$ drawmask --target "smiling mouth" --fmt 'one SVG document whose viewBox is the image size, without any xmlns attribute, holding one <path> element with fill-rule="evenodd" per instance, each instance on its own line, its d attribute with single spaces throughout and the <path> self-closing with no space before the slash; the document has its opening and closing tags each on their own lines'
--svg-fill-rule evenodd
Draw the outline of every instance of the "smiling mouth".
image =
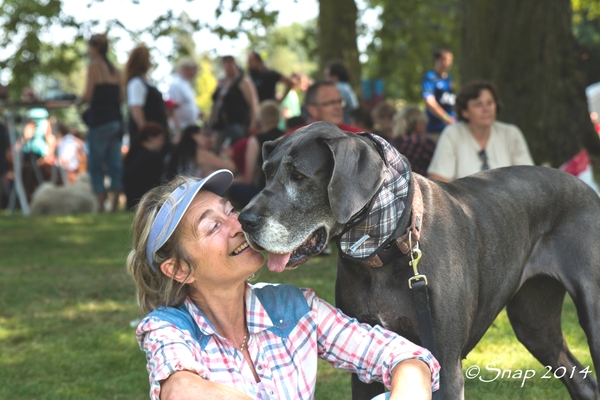
<svg viewBox="0 0 600 400">
<path fill-rule="evenodd" d="M 245 240 L 243 244 L 242 244 L 233 251 L 230 255 L 232 256 L 236 256 L 242 252 L 244 250 L 249 247 L 249 243 L 246 241 Z"/>
</svg>

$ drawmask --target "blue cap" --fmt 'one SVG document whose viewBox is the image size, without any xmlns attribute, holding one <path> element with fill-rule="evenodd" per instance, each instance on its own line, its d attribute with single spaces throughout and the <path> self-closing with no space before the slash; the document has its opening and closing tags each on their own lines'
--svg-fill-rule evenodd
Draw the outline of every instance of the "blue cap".
<svg viewBox="0 0 600 400">
<path fill-rule="evenodd" d="M 204 189 L 212 192 L 220 196 L 227 190 L 233 180 L 233 174 L 228 170 L 223 169 L 214 172 L 205 178 L 195 182 L 186 182 L 175 189 L 159 210 L 152 224 L 148 238 L 146 249 L 146 254 L 150 266 L 154 271 L 153 260 L 154 253 L 162 247 L 170 237 L 178 225 L 187 209 L 200 189 Z"/>
</svg>

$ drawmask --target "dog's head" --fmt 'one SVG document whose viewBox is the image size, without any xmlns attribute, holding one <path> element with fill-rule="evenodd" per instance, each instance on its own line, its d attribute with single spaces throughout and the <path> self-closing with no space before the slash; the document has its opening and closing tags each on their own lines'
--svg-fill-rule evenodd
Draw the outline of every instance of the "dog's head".
<svg viewBox="0 0 600 400">
<path fill-rule="evenodd" d="M 239 217 L 249 243 L 255 249 L 269 251 L 268 268 L 279 272 L 286 268 L 294 268 L 322 251 L 331 237 L 341 232 L 344 225 L 370 201 L 382 183 L 384 163 L 374 146 L 364 137 L 344 132 L 334 125 L 326 122 L 317 122 L 300 129 L 292 134 L 264 144 L 263 149 L 263 168 L 266 178 L 266 188 L 244 208 Z"/>
</svg>

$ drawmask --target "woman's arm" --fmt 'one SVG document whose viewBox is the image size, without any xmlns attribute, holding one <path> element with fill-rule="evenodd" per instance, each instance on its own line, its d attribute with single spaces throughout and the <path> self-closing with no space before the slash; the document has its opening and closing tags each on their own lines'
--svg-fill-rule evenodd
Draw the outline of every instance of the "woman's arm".
<svg viewBox="0 0 600 400">
<path fill-rule="evenodd" d="M 131 116 L 136 124 L 139 130 L 146 124 L 143 108 L 140 106 L 134 105 L 129 108 Z"/>
<path fill-rule="evenodd" d="M 239 182 L 250 186 L 253 182 L 256 165 L 260 149 L 259 148 L 259 143 L 256 137 L 253 136 L 248 139 L 245 155 L 244 173 Z"/>
<path fill-rule="evenodd" d="M 390 400 L 432 399 L 431 382 L 431 371 L 426 363 L 417 359 L 408 359 L 397 364 L 392 370 L 392 378 Z"/>
<path fill-rule="evenodd" d="M 161 387 L 160 400 L 200 400 L 204 399 L 217 400 L 248 400 L 252 398 L 230 387 L 218 383 L 207 381 L 191 371 L 178 371 L 161 383 Z"/>
<path fill-rule="evenodd" d="M 96 64 L 91 63 L 88 67 L 86 85 L 85 91 L 84 92 L 79 100 L 82 103 L 90 101 L 93 93 L 94 88 L 99 77 L 100 71 Z"/>
<path fill-rule="evenodd" d="M 372 327 L 361 323 L 347 316 L 337 309 L 315 296 L 312 302 L 312 310 L 317 316 L 317 340 L 319 357 L 327 361 L 333 366 L 358 374 L 361 381 L 369 383 L 375 381 L 381 382 L 390 389 L 395 378 L 396 391 L 404 385 L 407 378 L 415 374 L 413 366 L 418 364 L 409 363 L 398 369 L 394 369 L 401 363 L 412 360 L 422 362 L 427 366 L 428 374 L 427 386 L 430 392 L 439 388 L 439 363 L 427 349 L 418 346 L 395 333 L 376 325 Z M 398 397 L 404 399 L 411 397 Z"/>
<path fill-rule="evenodd" d="M 47 145 L 48 149 L 48 153 L 44 158 L 45 162 L 49 164 L 53 164 L 55 159 L 56 143 L 56 138 L 52 131 L 52 126 L 49 120 L 46 120 L 46 125 L 47 125 L 46 129 L 45 138 Z"/>
<path fill-rule="evenodd" d="M 201 167 L 206 166 L 212 169 L 228 169 L 234 173 L 236 172 L 237 168 L 234 162 L 230 159 L 226 159 L 222 158 L 215 154 L 207 150 L 201 149 L 197 151 L 196 158 L 196 164 Z"/>
<path fill-rule="evenodd" d="M 258 97 L 255 86 L 248 76 L 244 76 L 239 83 L 239 87 L 249 107 L 250 111 L 250 129 L 256 128 L 258 117 Z"/>
</svg>

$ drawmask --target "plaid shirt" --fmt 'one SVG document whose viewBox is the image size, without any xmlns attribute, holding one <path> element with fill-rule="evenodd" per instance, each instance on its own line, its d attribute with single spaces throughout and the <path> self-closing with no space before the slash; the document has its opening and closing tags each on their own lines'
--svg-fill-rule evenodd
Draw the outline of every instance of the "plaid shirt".
<svg viewBox="0 0 600 400">
<path fill-rule="evenodd" d="M 395 148 L 409 160 L 413 171 L 424 176 L 427 176 L 427 170 L 432 159 L 436 145 L 434 141 L 422 135 L 414 133 L 396 138 L 393 144 Z"/>
<path fill-rule="evenodd" d="M 310 309 L 299 321 L 287 338 L 281 338 L 268 330 L 273 324 L 254 292 L 252 285 L 248 285 L 245 296 L 247 309 L 246 315 L 250 336 L 248 349 L 261 383 L 256 383 L 251 369 L 242 354 L 223 337 L 216 333 L 210 323 L 192 301 L 187 298 L 185 305 L 204 335 L 209 335 L 210 339 L 203 349 L 189 333 L 155 317 L 147 317 L 139 324 L 136 334 L 140 346 L 146 353 L 151 388 L 150 399 L 160 399 L 160 382 L 179 370 L 194 371 L 204 379 L 226 385 L 257 399 L 313 399 L 317 372 L 317 358 L 322 358 L 335 367 L 357 373 L 364 382 L 381 381 L 389 388 L 391 383 L 391 371 L 396 364 L 407 359 L 417 358 L 427 363 L 432 373 L 431 390 L 439 389 L 439 364 L 428 351 L 379 326 L 372 327 L 345 316 L 342 312 L 320 299 L 309 289 L 302 290 Z"/>
</svg>

